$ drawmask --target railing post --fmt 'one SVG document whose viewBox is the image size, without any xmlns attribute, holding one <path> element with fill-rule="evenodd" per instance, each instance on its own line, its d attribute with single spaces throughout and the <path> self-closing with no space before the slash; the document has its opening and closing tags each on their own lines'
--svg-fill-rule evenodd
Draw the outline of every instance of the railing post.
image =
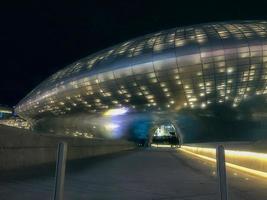
<svg viewBox="0 0 267 200">
<path fill-rule="evenodd" d="M 63 200 L 64 186 L 65 173 L 67 154 L 67 143 L 65 142 L 61 142 L 58 144 L 57 157 L 56 167 L 55 182 L 54 199 L 55 200 Z"/>
<path fill-rule="evenodd" d="M 225 157 L 225 153 L 224 146 L 222 145 L 218 145 L 216 151 L 217 175 L 219 183 L 220 195 L 220 199 L 223 200 L 228 200 L 228 196 L 227 181 L 226 172 Z"/>
</svg>

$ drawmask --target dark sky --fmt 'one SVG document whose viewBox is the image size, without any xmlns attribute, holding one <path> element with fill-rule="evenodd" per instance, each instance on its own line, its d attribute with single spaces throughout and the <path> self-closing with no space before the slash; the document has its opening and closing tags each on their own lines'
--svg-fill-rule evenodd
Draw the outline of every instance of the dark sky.
<svg viewBox="0 0 267 200">
<path fill-rule="evenodd" d="M 4 104 L 13 106 L 38 84 L 50 75 L 67 65 L 81 58 L 99 50 L 138 36 L 164 29 L 172 28 L 178 26 L 187 25 L 205 22 L 230 20 L 245 19 L 267 19 L 267 1 L 258 2 L 245 0 L 240 2 L 232 0 L 228 2 L 224 0 L 204 1 L 183 0 L 169 1 L 165 0 L 143 1 L 126 0 L 122 1 L 114 1 L 88 0 L 80 1 L 76 0 L 68 1 L 37 1 L 18 0 L 20 1 L 11 1 L 7 4 L 0 5 L 0 56 L 1 60 L 0 67 L 0 104 Z"/>
</svg>

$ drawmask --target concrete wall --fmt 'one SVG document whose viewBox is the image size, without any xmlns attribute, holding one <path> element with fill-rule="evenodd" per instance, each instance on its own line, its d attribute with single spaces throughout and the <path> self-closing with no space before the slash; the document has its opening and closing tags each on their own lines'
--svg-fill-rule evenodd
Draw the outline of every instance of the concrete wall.
<svg viewBox="0 0 267 200">
<path fill-rule="evenodd" d="M 76 137 L 72 137 L 60 136 L 48 134 L 38 134 L 25 130 L 13 128 L 12 127 L 0 126 L 0 170 L 6 170 L 17 169 L 37 165 L 55 162 L 57 150 L 57 146 L 60 141 L 64 141 L 68 143 L 68 160 L 78 159 L 113 153 L 125 150 L 135 149 L 135 144 L 127 141 L 119 140 L 93 139 L 88 139 Z"/>
</svg>

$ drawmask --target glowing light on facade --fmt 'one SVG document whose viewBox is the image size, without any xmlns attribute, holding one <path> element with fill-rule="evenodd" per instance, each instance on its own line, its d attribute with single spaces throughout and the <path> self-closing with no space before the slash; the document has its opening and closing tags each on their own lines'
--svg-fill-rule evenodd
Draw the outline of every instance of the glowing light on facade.
<svg viewBox="0 0 267 200">
<path fill-rule="evenodd" d="M 122 115 L 128 112 L 128 109 L 123 107 L 124 108 L 111 109 L 105 112 L 104 115 L 107 116 L 113 116 Z"/>
<path fill-rule="evenodd" d="M 105 124 L 104 126 L 107 130 L 112 131 L 115 129 L 119 128 L 120 126 L 118 124 L 112 123 L 107 123 L 109 124 Z"/>
</svg>

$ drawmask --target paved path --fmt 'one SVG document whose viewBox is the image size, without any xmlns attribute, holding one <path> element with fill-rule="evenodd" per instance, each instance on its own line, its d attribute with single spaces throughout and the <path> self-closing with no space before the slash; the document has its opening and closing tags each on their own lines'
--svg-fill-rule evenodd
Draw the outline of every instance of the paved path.
<svg viewBox="0 0 267 200">
<path fill-rule="evenodd" d="M 142 150 L 121 153 L 103 158 L 91 159 L 77 163 L 69 163 L 66 177 L 65 188 L 65 199 L 135 199 L 158 199 L 162 200 L 169 199 L 198 200 L 214 200 L 218 199 L 218 188 L 215 176 L 212 173 L 214 169 L 202 161 L 195 158 L 191 158 L 181 152 L 175 150 L 159 149 L 146 149 Z M 0 181 L 0 199 L 17 199 L 21 200 L 26 199 L 42 200 L 43 199 L 51 199 L 54 181 L 51 175 L 40 176 L 36 175 L 32 178 L 28 179 L 21 178 L 15 179 L 14 178 Z M 237 181 L 230 189 L 231 200 L 236 199 L 251 199 L 254 193 L 245 194 L 242 190 L 242 183 L 248 179 L 242 179 L 241 183 Z"/>
</svg>

